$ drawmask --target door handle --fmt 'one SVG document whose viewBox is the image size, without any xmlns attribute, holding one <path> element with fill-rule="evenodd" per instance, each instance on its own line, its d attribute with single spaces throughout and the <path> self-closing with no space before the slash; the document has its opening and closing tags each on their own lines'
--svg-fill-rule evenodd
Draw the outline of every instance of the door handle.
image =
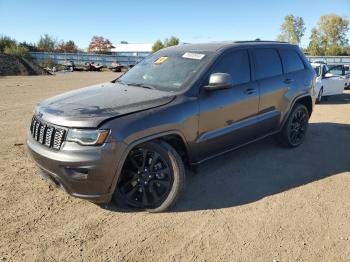
<svg viewBox="0 0 350 262">
<path fill-rule="evenodd" d="M 256 93 L 256 89 L 254 88 L 249 88 L 245 90 L 244 93 L 248 95 L 253 94 L 254 94 Z"/>
<path fill-rule="evenodd" d="M 285 84 L 289 84 L 295 81 L 294 79 L 288 78 L 283 81 Z"/>
</svg>

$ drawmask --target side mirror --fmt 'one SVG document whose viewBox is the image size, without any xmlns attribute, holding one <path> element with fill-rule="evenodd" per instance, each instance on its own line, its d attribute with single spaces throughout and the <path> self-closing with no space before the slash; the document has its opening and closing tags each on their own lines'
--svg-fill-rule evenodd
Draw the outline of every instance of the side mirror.
<svg viewBox="0 0 350 262">
<path fill-rule="evenodd" d="M 211 73 L 209 80 L 209 84 L 203 87 L 206 89 L 204 90 L 211 91 L 223 89 L 226 89 L 232 87 L 232 78 L 230 74 L 224 73 L 213 73 L 212 75 Z"/>
<path fill-rule="evenodd" d="M 324 78 L 329 78 L 334 76 L 334 75 L 330 73 L 326 73 L 324 76 Z"/>
</svg>

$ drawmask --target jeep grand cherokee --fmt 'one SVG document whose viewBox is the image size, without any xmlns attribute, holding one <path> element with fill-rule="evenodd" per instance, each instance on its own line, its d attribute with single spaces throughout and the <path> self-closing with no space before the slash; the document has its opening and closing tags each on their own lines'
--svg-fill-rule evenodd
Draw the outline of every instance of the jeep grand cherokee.
<svg viewBox="0 0 350 262">
<path fill-rule="evenodd" d="M 315 72 L 298 47 L 287 43 L 267 41 L 241 41 L 232 42 L 201 44 L 187 44 L 163 49 L 146 58 L 125 74 L 112 82 L 76 90 L 45 100 L 37 105 L 28 134 L 27 145 L 42 174 L 51 184 L 59 186 L 73 196 L 100 203 L 107 203 L 114 200 L 129 206 L 154 212 L 164 211 L 174 204 L 182 191 L 185 181 L 185 165 L 194 166 L 214 157 L 273 134 L 281 144 L 288 147 L 297 147 L 303 142 L 314 103 Z"/>
</svg>

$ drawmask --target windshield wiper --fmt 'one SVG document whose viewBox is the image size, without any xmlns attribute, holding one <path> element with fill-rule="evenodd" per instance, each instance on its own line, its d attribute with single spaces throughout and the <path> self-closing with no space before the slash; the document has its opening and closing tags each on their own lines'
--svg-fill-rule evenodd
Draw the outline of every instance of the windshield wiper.
<svg viewBox="0 0 350 262">
<path fill-rule="evenodd" d="M 117 83 L 124 84 L 122 85 L 127 85 L 125 82 L 119 79 L 117 79 L 111 82 Z"/>
<path fill-rule="evenodd" d="M 155 87 L 152 87 L 154 86 L 138 83 L 123 83 L 129 86 L 133 86 L 145 88 L 150 89 L 155 89 Z"/>
</svg>

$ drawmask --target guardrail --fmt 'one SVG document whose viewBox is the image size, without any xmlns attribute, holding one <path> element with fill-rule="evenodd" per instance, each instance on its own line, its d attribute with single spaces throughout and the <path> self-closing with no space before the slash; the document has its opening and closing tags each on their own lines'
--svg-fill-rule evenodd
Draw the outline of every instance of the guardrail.
<svg viewBox="0 0 350 262">
<path fill-rule="evenodd" d="M 76 65 L 94 62 L 106 66 L 110 66 L 112 62 L 117 61 L 121 64 L 125 66 L 135 65 L 139 62 L 145 57 L 149 55 L 149 53 L 143 53 L 133 52 L 127 53 L 105 54 L 100 54 L 78 53 L 62 53 L 40 52 L 30 52 L 32 58 L 37 61 L 42 61 L 50 59 L 56 64 L 63 64 L 72 61 Z"/>
</svg>

